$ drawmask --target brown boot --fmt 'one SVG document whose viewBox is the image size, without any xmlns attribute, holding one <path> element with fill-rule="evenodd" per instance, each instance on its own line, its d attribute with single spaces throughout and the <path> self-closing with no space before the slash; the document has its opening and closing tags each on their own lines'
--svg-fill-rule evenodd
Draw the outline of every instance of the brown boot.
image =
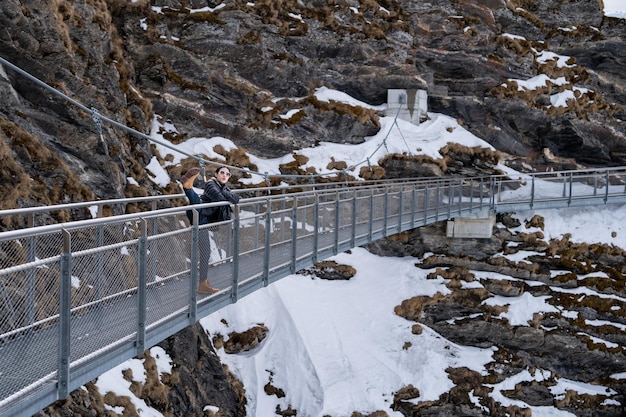
<svg viewBox="0 0 626 417">
<path fill-rule="evenodd" d="M 208 280 L 201 280 L 198 286 L 198 291 L 199 293 L 208 294 L 214 294 L 220 291 L 219 289 L 213 287 L 209 284 Z"/>
<path fill-rule="evenodd" d="M 195 167 L 190 169 L 181 177 L 180 181 L 184 189 L 189 189 L 193 188 L 193 183 L 196 177 L 200 174 L 201 170 L 200 168 Z"/>
</svg>

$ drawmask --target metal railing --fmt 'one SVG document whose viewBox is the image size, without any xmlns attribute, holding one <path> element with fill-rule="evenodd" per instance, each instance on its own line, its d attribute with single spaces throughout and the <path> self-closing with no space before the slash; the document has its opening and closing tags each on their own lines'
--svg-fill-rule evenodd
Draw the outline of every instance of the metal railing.
<svg viewBox="0 0 626 417">
<path fill-rule="evenodd" d="M 0 210 L 0 221 L 5 222 L 4 229 L 11 229 L 40 226 L 47 224 L 54 218 L 53 214 L 63 212 L 74 214 L 74 220 L 83 220 L 89 218 L 100 218 L 132 212 L 154 211 L 160 208 L 166 208 L 174 206 L 180 206 L 179 202 L 187 201 L 185 193 L 128 198 L 100 200 L 44 206 L 26 207 L 11 209 Z M 354 182 L 319 182 L 311 181 L 307 183 L 275 186 L 251 187 L 233 189 L 230 190 L 244 198 L 258 197 L 272 195 L 279 195 L 305 191 L 315 191 L 341 188 L 354 185 L 383 185 L 387 183 L 400 181 L 405 182 L 421 181 L 425 179 L 413 178 L 404 178 L 399 180 L 374 180 Z"/>
<path fill-rule="evenodd" d="M 442 220 L 479 213 L 598 204 L 626 203 L 626 169 L 593 170 L 526 175 L 382 182 L 377 184 L 308 188 L 295 192 L 243 198 L 234 209 L 234 220 L 198 226 L 198 209 L 218 203 L 169 208 L 9 231 L 0 234 L 0 417 L 31 415 L 80 386 L 187 326 L 256 290 L 325 258 L 383 237 Z M 209 258 L 209 280 L 220 292 L 211 296 L 196 293 L 200 259 Z"/>
</svg>

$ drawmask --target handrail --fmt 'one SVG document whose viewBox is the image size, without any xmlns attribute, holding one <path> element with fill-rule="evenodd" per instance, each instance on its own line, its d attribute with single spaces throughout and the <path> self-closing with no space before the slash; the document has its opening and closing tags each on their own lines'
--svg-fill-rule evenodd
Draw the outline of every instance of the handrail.
<svg viewBox="0 0 626 417">
<path fill-rule="evenodd" d="M 29 227 L 35 226 L 35 216 L 56 211 L 71 210 L 93 207 L 98 207 L 94 218 L 103 217 L 103 206 L 124 206 L 135 203 L 151 203 L 149 211 L 157 210 L 156 204 L 163 201 L 182 199 L 187 200 L 185 193 L 180 194 L 168 194 L 149 196 L 99 200 L 43 206 L 26 207 L 11 209 L 0 210 L 0 219 L 11 216 L 27 216 L 31 219 L 27 222 Z M 342 187 L 356 187 L 397 182 L 430 181 L 440 181 L 440 179 L 418 178 L 402 178 L 400 179 L 388 179 L 361 181 L 312 183 L 263 187 L 237 188 L 230 189 L 235 193 L 241 195 L 252 195 L 257 197 L 267 195 L 279 195 L 297 192 L 303 190 L 321 190 Z"/>
</svg>

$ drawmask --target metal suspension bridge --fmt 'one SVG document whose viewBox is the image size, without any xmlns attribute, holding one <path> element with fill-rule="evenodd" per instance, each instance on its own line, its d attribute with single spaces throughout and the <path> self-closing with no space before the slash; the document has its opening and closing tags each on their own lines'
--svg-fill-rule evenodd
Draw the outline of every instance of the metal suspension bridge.
<svg viewBox="0 0 626 417">
<path fill-rule="evenodd" d="M 317 184 L 246 190 L 246 195 L 234 209 L 234 218 L 227 222 L 198 226 L 198 209 L 219 204 L 213 203 L 156 210 L 156 202 L 165 198 L 185 198 L 181 195 L 102 201 L 0 211 L 0 218 L 26 216 L 29 228 L 0 232 L 0 417 L 29 416 L 109 370 L 204 317 L 280 279 L 341 252 L 390 235 L 440 221 L 518 211 L 626 203 L 626 168 L 601 169 L 469 178 L 415 179 L 369 182 Z M 199 234 L 208 233 L 211 241 L 210 282 L 221 291 L 213 295 L 197 294 L 199 253 Z M 39 217 L 54 211 L 88 209 L 96 218 L 66 223 L 36 226 Z M 103 206 L 140 204 L 147 208 L 138 213 L 101 217 Z M 191 210 L 193 222 L 188 221 L 186 210 Z"/>
</svg>

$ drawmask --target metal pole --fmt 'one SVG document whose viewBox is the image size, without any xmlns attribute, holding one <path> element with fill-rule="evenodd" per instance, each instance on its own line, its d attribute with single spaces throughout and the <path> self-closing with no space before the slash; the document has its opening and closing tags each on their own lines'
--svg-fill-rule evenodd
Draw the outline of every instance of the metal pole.
<svg viewBox="0 0 626 417">
<path fill-rule="evenodd" d="M 569 176 L 569 187 L 568 206 L 572 205 L 571 204 L 572 199 L 572 195 L 573 189 L 572 190 L 573 184 L 573 175 L 570 171 Z"/>
<path fill-rule="evenodd" d="M 451 182 L 448 183 L 447 191 L 447 195 L 448 199 L 447 204 L 447 218 L 451 218 L 451 209 L 453 198 L 453 191 Z M 451 196 L 452 194 L 452 198 Z"/>
<path fill-rule="evenodd" d="M 437 182 L 436 187 L 436 193 L 435 212 L 435 222 L 439 220 L 439 216 L 440 196 L 440 182 Z"/>
<path fill-rule="evenodd" d="M 463 198 L 463 180 L 459 180 L 459 215 L 461 215 L 461 210 L 463 210 L 463 206 L 461 205 Z"/>
<path fill-rule="evenodd" d="M 320 234 L 319 225 L 319 196 L 317 192 L 315 194 L 314 217 L 313 221 L 314 223 L 313 228 L 314 226 L 313 246 L 312 261 L 314 264 L 318 261 L 319 239 L 319 232 Z"/>
<path fill-rule="evenodd" d="M 339 233 L 339 195 L 340 194 L 336 193 L 335 206 L 335 220 L 334 229 L 335 227 L 334 234 L 334 243 L 333 252 L 335 255 L 338 253 Z"/>
<path fill-rule="evenodd" d="M 351 224 L 352 228 L 351 233 L 351 247 L 355 247 L 356 246 L 355 241 L 356 243 L 356 232 L 357 200 L 357 196 L 356 191 L 357 190 L 353 191 L 352 206 L 352 214 L 351 212 L 352 219 Z"/>
<path fill-rule="evenodd" d="M 531 176 L 531 193 L 530 208 L 532 209 L 534 205 L 535 189 L 535 176 Z"/>
<path fill-rule="evenodd" d="M 67 230 L 63 229 L 63 251 L 61 255 L 60 267 L 59 304 L 59 344 L 58 348 L 57 393 L 58 398 L 66 398 L 69 393 L 70 354 L 71 328 L 71 273 L 72 265 L 71 242 L 71 235 Z"/>
<path fill-rule="evenodd" d="M 197 312 L 197 301 L 198 295 L 197 291 L 199 280 L 199 250 L 203 250 L 199 246 L 199 211 L 194 208 L 192 211 L 191 240 L 190 245 L 190 268 L 189 307 L 189 324 L 191 325 L 196 322 Z M 204 250 L 209 250 L 209 248 L 204 248 Z"/>
<path fill-rule="evenodd" d="M 402 221 L 404 196 L 404 192 L 403 187 L 401 187 L 399 193 L 399 205 L 398 226 L 398 231 L 396 232 L 400 233 L 402 230 Z"/>
<path fill-rule="evenodd" d="M 369 203 L 369 207 L 370 207 L 369 211 L 370 215 L 369 222 L 368 239 L 371 243 L 373 235 L 374 211 L 374 192 L 373 188 L 370 188 Z"/>
<path fill-rule="evenodd" d="M 387 227 L 388 207 L 388 190 L 389 189 L 385 188 L 384 198 L 383 205 L 383 236 L 387 236 Z"/>
<path fill-rule="evenodd" d="M 411 227 L 414 228 L 415 226 L 415 221 L 416 201 L 416 195 L 415 184 L 413 184 L 411 188 Z"/>
<path fill-rule="evenodd" d="M 496 212 L 495 211 L 495 205 L 496 207 L 495 200 L 495 180 L 492 176 L 490 179 L 490 191 L 489 189 L 490 197 L 490 204 L 492 211 Z"/>
<path fill-rule="evenodd" d="M 483 208 L 483 200 L 484 196 L 483 194 L 484 184 L 484 180 L 482 176 L 480 179 L 479 187 L 480 186 L 479 190 L 480 206 L 480 210 L 484 209 Z"/>
<path fill-rule="evenodd" d="M 429 196 L 430 192 L 428 184 L 427 183 L 424 189 L 424 209 L 423 224 L 425 225 L 427 224 L 427 220 L 429 205 Z"/>
<path fill-rule="evenodd" d="M 269 270 L 271 235 L 271 200 L 267 199 L 267 203 L 265 217 L 265 247 L 263 259 L 263 271 L 262 275 L 263 285 L 265 288 L 269 283 Z"/>
<path fill-rule="evenodd" d="M 475 181 L 471 181 L 470 184 L 470 195 L 469 210 L 471 214 L 473 211 L 473 205 L 474 187 Z"/>
<path fill-rule="evenodd" d="M 233 239 L 233 272 L 231 294 L 231 299 L 234 304 L 238 299 L 238 289 L 239 267 L 239 253 L 240 231 L 239 224 L 240 226 L 240 213 L 239 206 L 235 204 L 234 215 L 234 219 L 232 225 L 234 234 Z"/>
<path fill-rule="evenodd" d="M 138 240 L 138 280 L 137 287 L 138 291 L 137 296 L 137 324 L 136 347 L 136 351 L 137 355 L 141 355 L 145 350 L 145 336 L 146 314 L 147 273 L 147 239 L 147 223 L 145 219 L 141 217 L 140 221 L 141 235 Z"/>
<path fill-rule="evenodd" d="M 293 200 L 292 215 L 292 236 L 291 241 L 292 239 L 291 246 L 291 263 L 290 270 L 292 274 L 296 272 L 297 247 L 297 220 L 298 222 L 297 215 L 297 204 L 295 199 Z"/>
</svg>

